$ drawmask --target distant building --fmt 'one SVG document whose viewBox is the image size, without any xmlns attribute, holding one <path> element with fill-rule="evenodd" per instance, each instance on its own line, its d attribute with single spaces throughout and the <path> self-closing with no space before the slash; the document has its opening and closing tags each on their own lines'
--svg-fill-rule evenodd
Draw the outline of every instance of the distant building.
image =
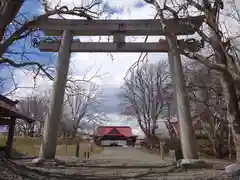
<svg viewBox="0 0 240 180">
<path fill-rule="evenodd" d="M 94 140 L 97 145 L 104 146 L 109 146 L 113 145 L 122 146 L 134 146 L 136 141 L 137 136 L 132 134 L 132 130 L 131 127 L 127 126 L 99 126 L 95 132 L 94 133 Z"/>
</svg>

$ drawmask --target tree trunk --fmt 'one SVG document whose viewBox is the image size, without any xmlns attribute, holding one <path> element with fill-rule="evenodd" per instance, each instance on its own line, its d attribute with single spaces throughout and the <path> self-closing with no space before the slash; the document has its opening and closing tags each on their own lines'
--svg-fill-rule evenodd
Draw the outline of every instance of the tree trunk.
<svg viewBox="0 0 240 180">
<path fill-rule="evenodd" d="M 228 146 L 229 160 L 232 160 L 232 130 L 231 125 L 232 124 L 228 123 Z"/>
<path fill-rule="evenodd" d="M 214 145 L 214 156 L 218 159 L 223 159 L 224 157 L 224 147 L 222 143 L 220 142 L 218 141 L 220 140 L 216 140 L 215 144 Z"/>
<path fill-rule="evenodd" d="M 240 112 L 239 108 L 237 95 L 235 87 L 233 83 L 229 82 L 228 78 L 227 80 L 225 75 L 223 78 L 221 78 L 221 82 L 224 90 L 224 97 L 225 97 L 228 108 L 228 120 L 232 127 L 232 130 L 233 138 L 236 150 L 236 161 L 239 162 L 240 162 Z"/>
<path fill-rule="evenodd" d="M 228 55 L 227 51 L 223 45 L 222 41 L 217 34 L 213 31 L 213 35 L 211 41 L 212 46 L 215 51 L 215 59 L 218 64 L 224 65 L 227 69 L 225 72 L 221 71 L 220 73 L 221 73 L 220 81 L 223 88 L 223 92 L 227 107 L 227 114 L 228 120 L 232 127 L 233 139 L 235 144 L 236 150 L 236 160 L 239 164 L 240 160 L 240 111 L 238 102 L 238 98 L 234 79 L 229 71 L 229 61 L 230 57 Z M 215 27 L 218 27 L 218 23 L 216 21 Z"/>
<path fill-rule="evenodd" d="M 240 133 L 237 131 L 233 130 L 233 136 L 236 152 L 236 160 L 239 164 L 240 162 Z"/>
<path fill-rule="evenodd" d="M 28 133 L 29 138 L 30 137 L 34 137 L 34 124 L 30 124 L 27 126 L 29 126 Z"/>
<path fill-rule="evenodd" d="M 1 0 L 0 5 L 0 38 L 0 44 L 3 39 L 4 35 L 5 32 L 7 27 L 15 17 L 19 11 L 24 2 L 24 0 Z M 0 50 L 0 54 L 2 54 L 1 52 Z"/>
</svg>

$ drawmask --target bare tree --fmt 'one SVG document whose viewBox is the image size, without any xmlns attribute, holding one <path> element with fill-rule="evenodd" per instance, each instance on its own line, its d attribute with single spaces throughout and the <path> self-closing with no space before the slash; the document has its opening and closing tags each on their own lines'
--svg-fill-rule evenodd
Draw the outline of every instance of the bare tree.
<svg viewBox="0 0 240 180">
<path fill-rule="evenodd" d="M 30 96 L 19 101 L 19 102 L 17 105 L 18 110 L 27 116 L 29 116 L 36 120 L 37 121 L 31 124 L 27 124 L 26 122 L 19 120 L 17 122 L 16 127 L 17 131 L 19 131 L 25 135 L 31 136 L 32 137 L 35 135 L 40 136 L 41 134 L 44 121 L 48 113 L 49 109 L 49 97 L 45 95 L 46 96 L 36 95 L 32 95 L 34 96 Z"/>
<path fill-rule="evenodd" d="M 200 144 L 204 148 L 208 148 L 208 150 L 214 154 L 216 158 L 224 158 L 228 150 L 226 150 L 227 145 L 228 131 L 228 123 L 226 115 L 227 111 L 223 94 L 223 90 L 220 82 L 219 75 L 215 72 L 211 71 L 203 65 L 199 63 L 195 62 L 185 71 L 187 82 L 187 84 L 192 114 L 195 120 L 201 127 L 203 132 L 197 135 L 207 136 L 210 142 L 211 147 L 206 147 L 206 143 Z"/>
<path fill-rule="evenodd" d="M 35 14 L 23 11 L 26 4 L 27 6 L 26 0 L 14 1 L 16 0 L 1 0 L 0 5 L 0 20 L 1 18 L 0 27 L 0 66 L 4 68 L 8 67 L 15 68 L 19 68 L 23 69 L 30 71 L 32 70 L 34 74 L 34 78 L 38 75 L 44 75 L 53 80 L 52 73 L 53 67 L 53 63 L 51 66 L 49 63 L 43 62 L 44 57 L 38 57 L 40 56 L 39 52 L 34 49 L 38 47 L 40 39 L 43 39 L 42 34 L 37 28 L 31 28 L 31 24 L 32 25 L 36 23 L 43 18 L 47 18 L 54 15 L 59 16 L 59 18 L 63 18 L 64 15 L 72 15 L 88 19 L 97 18 L 98 14 L 92 11 L 91 12 L 92 7 L 98 4 L 93 1 L 87 4 L 83 7 L 75 7 L 70 9 L 66 6 L 59 6 L 60 2 L 54 7 L 50 7 L 47 0 L 40 0 L 36 2 L 36 6 L 43 9 L 45 12 L 40 15 L 38 10 Z M 16 86 L 13 90 L 17 89 Z"/>
<path fill-rule="evenodd" d="M 165 93 L 167 85 L 170 81 L 170 77 L 168 71 L 168 66 L 165 61 L 161 61 L 157 64 L 145 64 L 138 69 L 131 72 L 131 76 L 125 79 L 125 82 L 122 88 L 124 92 L 121 95 L 125 107 L 125 111 L 127 115 L 134 116 L 137 120 L 140 127 L 145 134 L 149 141 L 153 141 L 149 139 L 156 139 L 155 131 L 157 127 L 157 121 L 163 111 L 166 104 Z"/>
<path fill-rule="evenodd" d="M 212 2 L 204 0 L 202 4 L 194 1 L 189 1 L 189 5 L 195 7 L 199 12 L 203 13 L 206 17 L 205 21 L 205 25 L 208 27 L 208 31 L 199 31 L 200 36 L 207 45 L 211 48 L 210 55 L 206 56 L 204 54 L 196 53 L 192 53 L 184 52 L 185 55 L 202 63 L 210 69 L 218 72 L 221 84 L 223 88 L 223 93 L 227 110 L 227 117 L 228 121 L 232 124 L 233 135 L 236 148 L 237 157 L 237 161 L 240 161 L 240 114 L 238 94 L 239 84 L 239 59 L 237 56 L 233 56 L 234 51 L 230 43 L 229 38 L 225 36 L 222 32 L 221 25 L 219 19 L 220 13 L 224 6 L 224 3 L 221 1 L 216 1 Z M 210 30 L 210 34 L 208 33 Z"/>
<path fill-rule="evenodd" d="M 100 90 L 98 86 L 91 82 L 86 82 L 78 83 L 80 82 L 76 83 L 69 83 L 68 88 L 66 93 L 65 110 L 67 115 L 68 113 L 68 118 L 63 119 L 62 121 L 67 130 L 72 132 L 75 136 L 79 129 L 81 131 L 86 131 L 86 127 L 88 129 L 90 124 L 94 124 L 99 123 L 105 118 L 104 113 L 99 111 L 100 101 Z"/>
<path fill-rule="evenodd" d="M 177 19 L 180 17 L 188 17 L 192 15 L 203 15 L 204 19 L 203 27 L 198 30 L 198 37 L 195 38 L 201 39 L 201 47 L 205 46 L 204 50 L 195 53 L 189 52 L 185 50 L 178 49 L 181 53 L 191 59 L 197 60 L 203 64 L 212 71 L 217 71 L 219 75 L 221 85 L 223 89 L 223 93 L 226 107 L 227 107 L 227 118 L 232 127 L 235 146 L 236 146 L 237 161 L 240 162 L 240 124 L 239 93 L 239 84 L 240 74 L 239 57 L 231 43 L 231 38 L 228 33 L 222 33 L 227 30 L 223 24 L 221 24 L 221 12 L 227 3 L 227 2 L 220 0 L 213 0 L 215 1 L 205 0 L 204 1 L 190 0 L 182 1 L 180 5 L 177 1 L 168 1 L 166 0 L 161 4 L 162 12 L 164 11 L 171 17 Z M 144 0 L 147 2 L 155 5 L 155 7 L 159 6 L 158 1 L 154 0 Z"/>
<path fill-rule="evenodd" d="M 98 113 L 99 101 L 99 90 L 97 86 L 91 82 L 83 81 L 81 83 L 77 82 L 70 81 L 67 86 L 67 91 L 65 97 L 64 109 L 62 113 L 61 124 L 62 129 L 60 130 L 64 133 L 66 147 L 65 148 L 67 154 L 67 147 L 69 135 L 71 138 L 75 138 L 77 134 L 83 135 L 88 134 L 88 130 L 94 127 L 93 123 L 94 124 L 99 123 L 103 118 L 103 113 Z M 76 151 L 77 153 L 79 148 L 79 142 L 77 142 Z"/>
</svg>

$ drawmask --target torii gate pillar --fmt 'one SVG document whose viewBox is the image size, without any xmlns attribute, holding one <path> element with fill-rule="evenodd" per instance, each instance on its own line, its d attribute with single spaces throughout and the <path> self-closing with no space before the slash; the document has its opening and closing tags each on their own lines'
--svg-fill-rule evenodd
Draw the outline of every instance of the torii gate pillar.
<svg viewBox="0 0 240 180">
<path fill-rule="evenodd" d="M 73 37 L 71 32 L 68 30 L 64 30 L 63 33 L 60 48 L 58 54 L 58 58 L 56 71 L 56 75 L 54 79 L 52 93 L 51 98 L 51 105 L 50 109 L 51 109 L 49 116 L 46 120 L 44 124 L 44 128 L 43 137 L 41 145 L 39 154 L 39 158 L 44 159 L 53 159 L 55 158 L 57 142 L 57 138 L 58 128 L 62 112 L 62 107 L 64 99 L 65 88 L 67 80 L 68 71 L 69 67 L 71 51 L 71 46 Z"/>
<path fill-rule="evenodd" d="M 177 39 L 175 35 L 171 35 L 171 36 L 168 42 L 169 42 L 169 47 L 171 47 L 171 49 L 168 53 L 168 58 L 170 70 L 172 78 L 172 81 L 174 85 L 174 98 L 175 102 L 177 105 L 177 114 L 180 125 L 180 132 L 181 146 L 183 154 L 184 160 L 182 162 L 187 163 L 191 160 L 198 159 L 199 157 L 197 151 L 197 145 L 196 140 L 195 133 L 193 128 L 191 115 L 185 82 L 180 53 L 177 47 Z"/>
</svg>

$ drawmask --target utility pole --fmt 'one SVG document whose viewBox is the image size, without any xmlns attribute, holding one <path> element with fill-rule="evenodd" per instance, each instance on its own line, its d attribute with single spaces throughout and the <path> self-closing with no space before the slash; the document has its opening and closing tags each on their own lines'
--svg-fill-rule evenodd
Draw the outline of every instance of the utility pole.
<svg viewBox="0 0 240 180">
<path fill-rule="evenodd" d="M 68 30 L 64 30 L 62 36 L 62 38 L 60 48 L 58 54 L 58 59 L 56 71 L 56 75 L 54 79 L 52 93 L 51 98 L 52 96 L 51 102 L 50 113 L 44 124 L 44 128 L 42 144 L 41 145 L 39 154 L 39 158 L 44 159 L 55 159 L 56 150 L 57 142 L 57 138 L 58 128 L 62 111 L 62 107 L 64 99 L 65 87 L 66 85 L 69 66 L 70 60 L 71 49 L 72 37 L 73 39 L 72 33 Z"/>
</svg>

